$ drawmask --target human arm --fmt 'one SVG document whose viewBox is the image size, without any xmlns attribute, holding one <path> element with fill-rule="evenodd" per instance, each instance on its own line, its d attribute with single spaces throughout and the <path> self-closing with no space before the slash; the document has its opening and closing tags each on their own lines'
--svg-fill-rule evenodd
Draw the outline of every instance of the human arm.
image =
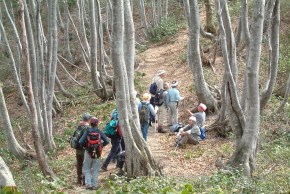
<svg viewBox="0 0 290 194">
<path fill-rule="evenodd" d="M 100 131 L 101 138 L 103 141 L 102 146 L 103 144 L 103 148 L 104 147 L 111 142 L 109 140 L 107 137 L 104 133 Z"/>
<path fill-rule="evenodd" d="M 156 115 L 156 114 L 152 105 L 150 103 L 149 106 L 150 113 L 154 118 Z"/>
<path fill-rule="evenodd" d="M 86 140 L 87 134 L 88 134 L 88 130 L 86 130 L 83 134 L 78 143 L 79 143 L 80 146 L 83 147 Z"/>
</svg>

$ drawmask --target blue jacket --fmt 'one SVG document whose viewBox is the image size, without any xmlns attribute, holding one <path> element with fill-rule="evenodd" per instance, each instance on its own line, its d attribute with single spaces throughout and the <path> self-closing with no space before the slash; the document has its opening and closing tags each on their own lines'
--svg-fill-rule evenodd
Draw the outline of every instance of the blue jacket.
<svg viewBox="0 0 290 194">
<path fill-rule="evenodd" d="M 103 141 L 102 145 L 105 146 L 108 144 L 109 144 L 109 140 L 105 134 L 101 131 L 98 129 L 94 127 L 95 128 L 89 128 L 82 136 L 79 141 L 79 143 L 81 146 L 85 146 L 83 145 L 86 143 L 87 137 L 90 132 L 96 132 L 100 134 L 101 136 L 101 140 L 103 140 Z"/>
<path fill-rule="evenodd" d="M 181 100 L 181 98 L 179 92 L 176 88 L 171 88 L 170 90 L 169 88 L 168 94 L 167 94 L 169 102 L 177 102 Z"/>
</svg>

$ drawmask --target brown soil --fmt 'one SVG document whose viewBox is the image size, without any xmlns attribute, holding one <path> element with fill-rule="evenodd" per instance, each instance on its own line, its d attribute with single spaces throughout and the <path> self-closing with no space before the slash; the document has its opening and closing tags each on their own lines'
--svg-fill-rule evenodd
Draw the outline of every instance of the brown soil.
<svg viewBox="0 0 290 194">
<path fill-rule="evenodd" d="M 198 145 L 188 145 L 184 148 L 175 149 L 174 145 L 175 141 L 175 136 L 169 136 L 168 132 L 164 134 L 157 133 L 155 128 L 157 124 L 154 124 L 149 130 L 148 144 L 157 162 L 163 166 L 164 175 L 168 177 L 174 177 L 179 179 L 184 178 L 191 178 L 197 176 L 208 175 L 216 171 L 215 162 L 217 157 L 226 151 L 232 150 L 232 143 L 228 140 L 216 137 L 214 132 L 207 132 L 207 138 Z M 139 54 L 138 57 L 142 62 L 138 69 L 138 71 L 146 74 L 141 80 L 144 86 L 149 86 L 152 79 L 157 70 L 162 69 L 167 71 L 165 82 L 170 82 L 174 80 L 178 80 L 180 93 L 185 99 L 180 103 L 179 110 L 180 111 L 179 120 L 185 124 L 188 117 L 188 115 L 185 110 L 197 106 L 198 104 L 196 97 L 192 90 L 188 90 L 193 81 L 192 74 L 185 60 L 182 60 L 182 56 L 186 54 L 187 40 L 188 40 L 187 31 L 182 31 L 174 38 L 173 38 L 163 45 L 156 44 L 151 46 L 144 52 Z M 111 163 L 108 168 L 110 170 L 106 172 L 100 172 L 99 181 L 102 184 L 109 175 L 116 172 L 115 164 Z M 208 116 L 206 122 L 207 126 L 215 119 L 214 116 Z M 84 188 L 75 187 L 73 192 L 84 192 Z M 110 147 L 106 147 L 103 156 L 106 157 Z"/>
</svg>

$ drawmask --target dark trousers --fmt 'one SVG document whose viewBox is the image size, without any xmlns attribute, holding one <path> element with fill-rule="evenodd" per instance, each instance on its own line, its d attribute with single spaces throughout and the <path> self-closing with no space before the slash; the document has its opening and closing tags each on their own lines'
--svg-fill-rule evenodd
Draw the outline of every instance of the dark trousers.
<svg viewBox="0 0 290 194">
<path fill-rule="evenodd" d="M 82 180 L 84 180 L 82 176 L 83 175 L 82 170 L 84 158 L 84 155 L 82 155 L 76 154 L 77 163 L 76 168 L 77 166 L 77 180 L 80 184 Z"/>
<path fill-rule="evenodd" d="M 107 167 L 113 158 L 117 155 L 119 148 L 121 140 L 120 137 L 115 137 L 117 138 L 111 138 L 111 140 L 112 146 L 109 154 L 104 162 L 102 166 L 105 168 L 107 168 Z"/>
</svg>

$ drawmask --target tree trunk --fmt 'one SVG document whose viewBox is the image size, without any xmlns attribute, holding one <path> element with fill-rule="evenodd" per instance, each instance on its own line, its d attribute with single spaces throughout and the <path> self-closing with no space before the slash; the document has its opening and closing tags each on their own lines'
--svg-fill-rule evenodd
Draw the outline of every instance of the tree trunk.
<svg viewBox="0 0 290 194">
<path fill-rule="evenodd" d="M 57 16 L 56 12 L 57 0 L 52 0 L 48 2 L 49 6 L 48 18 L 49 24 L 48 28 L 50 29 L 49 37 L 48 37 L 50 56 L 49 54 L 48 67 L 48 76 L 47 99 L 47 111 L 48 129 L 48 133 L 45 133 L 46 137 L 45 136 L 45 141 L 46 149 L 51 150 L 55 148 L 56 147 L 53 138 L 53 130 L 52 119 L 53 115 L 52 114 L 53 100 L 55 81 L 57 65 L 58 40 L 57 39 Z"/>
<path fill-rule="evenodd" d="M 189 36 L 188 51 L 189 51 L 188 62 L 193 74 L 195 86 L 196 95 L 197 95 L 199 102 L 206 104 L 208 108 L 214 112 L 214 111 L 218 110 L 217 102 L 216 101 L 210 92 L 204 78 L 201 59 L 199 42 L 200 32 L 200 24 L 198 3 L 196 0 L 190 1 L 186 0 L 185 4 L 188 15 Z"/>
<path fill-rule="evenodd" d="M 156 27 L 158 24 L 156 16 L 156 9 L 155 0 L 151 0 L 151 7 L 152 21 L 152 27 Z"/>
<path fill-rule="evenodd" d="M 139 0 L 139 4 L 138 2 L 141 18 L 141 22 L 143 26 L 145 35 L 146 35 L 147 38 L 148 36 L 148 28 L 146 16 L 145 7 L 144 0 Z"/>
<path fill-rule="evenodd" d="M 27 95 L 28 103 L 31 111 L 31 115 L 30 119 L 31 123 L 32 133 L 34 144 L 39 165 L 42 172 L 45 176 L 48 176 L 53 177 L 54 175 L 47 163 L 46 157 L 44 151 L 43 145 L 41 144 L 41 140 L 38 129 L 38 120 L 35 102 L 35 99 L 34 94 L 32 88 L 32 76 L 29 69 L 33 69 L 31 66 L 30 56 L 28 52 L 28 50 L 33 51 L 34 47 L 34 42 L 32 36 L 32 31 L 30 22 L 29 15 L 26 3 L 24 0 L 20 0 L 22 1 L 19 1 L 20 7 L 20 12 L 22 16 L 21 28 L 22 36 L 22 49 L 23 49 L 22 53 L 23 60 L 22 58 L 24 68 L 25 70 L 25 79 L 26 81 L 28 94 Z"/>
<path fill-rule="evenodd" d="M 2 190 L 1 187 L 8 186 L 16 186 L 14 179 L 11 172 L 9 168 L 6 164 L 4 160 L 3 160 L 1 156 L 0 157 L 0 190 Z"/>
<path fill-rule="evenodd" d="M 114 71 L 116 87 L 117 106 L 119 111 L 121 127 L 123 131 L 126 148 L 126 164 L 128 177 L 133 177 L 151 175 L 158 175 L 160 172 L 153 159 L 145 141 L 142 137 L 140 127 L 138 127 L 138 120 L 133 118 L 131 112 L 132 108 L 136 107 L 135 103 L 133 107 L 129 102 L 133 102 L 135 98 L 131 99 L 128 89 L 129 85 L 128 76 L 125 64 L 125 60 L 130 61 L 135 57 L 129 56 L 124 57 L 124 14 L 126 15 L 125 22 L 126 27 L 131 29 L 126 29 L 125 40 L 126 40 L 125 44 L 129 44 L 125 47 L 132 49 L 132 41 L 134 44 L 134 37 L 132 33 L 133 27 L 132 17 L 130 9 L 129 0 L 123 1 L 113 1 L 113 15 L 112 48 L 112 60 L 114 67 Z M 133 53 L 134 49 L 126 53 L 129 55 Z M 133 68 L 134 62 L 129 65 Z M 134 125 L 134 128 L 130 127 Z"/>
<path fill-rule="evenodd" d="M 67 1 L 65 1 L 64 4 L 65 8 L 64 9 L 64 15 L 65 19 L 64 28 L 64 46 L 65 44 L 64 54 L 65 58 L 71 63 L 73 64 L 74 62 L 74 60 L 70 50 L 70 40 L 72 37 L 70 36 L 72 36 L 69 32 L 69 24 L 70 22 L 68 14 L 69 11 Z"/>
<path fill-rule="evenodd" d="M 236 137 L 237 144 L 236 144 L 234 153 L 229 161 L 229 164 L 236 167 L 242 167 L 245 175 L 247 176 L 251 176 L 256 164 L 256 156 L 258 140 L 259 136 L 260 118 L 260 111 L 259 88 L 259 66 L 260 62 L 263 30 L 264 12 L 265 0 L 254 0 L 253 15 L 253 22 L 249 53 L 247 61 L 247 77 L 249 97 L 248 104 L 248 108 L 246 114 L 246 122 L 241 137 Z"/>
<path fill-rule="evenodd" d="M 288 99 L 290 91 L 290 73 L 289 71 L 288 81 L 287 79 L 286 85 L 286 89 L 283 101 L 281 103 L 280 107 L 278 108 L 277 112 L 282 112 L 285 106 L 288 101 Z"/>
<path fill-rule="evenodd" d="M 213 22 L 214 8 L 213 9 L 214 4 L 213 6 L 214 3 L 212 1 L 214 0 L 204 0 L 205 7 L 206 13 L 206 20 L 205 31 L 209 32 L 213 34 L 216 34 L 216 30 Z"/>
<path fill-rule="evenodd" d="M 0 83 L 0 115 L 1 121 L 3 124 L 5 131 L 6 138 L 8 146 L 9 151 L 13 153 L 17 158 L 28 159 L 32 157 L 32 155 L 28 153 L 25 149 L 21 147 L 14 135 L 8 112 L 5 101 L 2 89 L 2 83 Z"/>
<path fill-rule="evenodd" d="M 264 90 L 261 96 L 260 108 L 261 110 L 265 107 L 273 92 L 276 81 L 278 69 L 279 53 L 279 35 L 280 15 L 280 0 L 276 0 L 273 11 L 273 14 L 270 15 L 274 17 L 268 19 L 273 21 L 271 23 L 270 21 L 269 30 L 269 35 L 268 33 L 269 41 L 269 61 L 268 80 L 266 81 L 266 85 Z"/>
</svg>

